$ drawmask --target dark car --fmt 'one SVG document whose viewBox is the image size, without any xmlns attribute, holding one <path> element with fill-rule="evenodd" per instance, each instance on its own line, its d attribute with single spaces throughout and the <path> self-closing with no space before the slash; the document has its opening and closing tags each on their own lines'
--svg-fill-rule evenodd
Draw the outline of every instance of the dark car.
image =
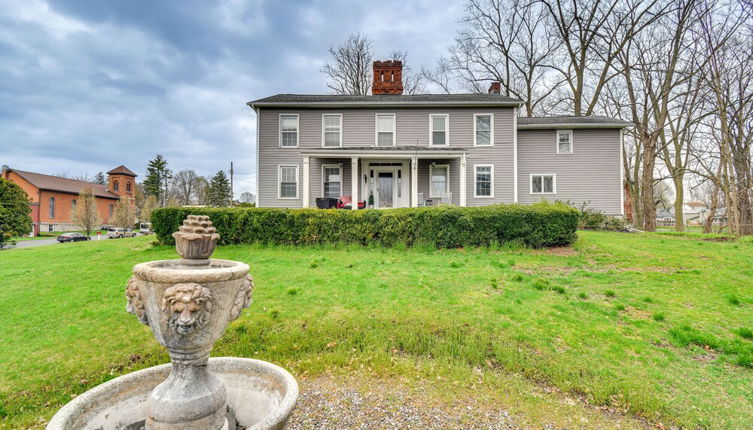
<svg viewBox="0 0 753 430">
<path fill-rule="evenodd" d="M 71 233 L 63 233 L 57 237 L 57 241 L 61 243 L 67 242 L 71 242 L 82 241 L 90 240 L 90 237 L 81 233 L 73 232 Z"/>
</svg>

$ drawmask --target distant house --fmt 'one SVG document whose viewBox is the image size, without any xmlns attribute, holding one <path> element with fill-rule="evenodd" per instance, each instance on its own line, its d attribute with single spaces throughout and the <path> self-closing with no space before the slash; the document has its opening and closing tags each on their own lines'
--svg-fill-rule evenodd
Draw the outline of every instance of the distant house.
<svg viewBox="0 0 753 430">
<path fill-rule="evenodd" d="M 502 203 L 534 203 L 544 200 L 568 201 L 575 205 L 586 204 L 593 209 L 612 215 L 624 215 L 622 157 L 623 128 L 630 126 L 628 122 L 600 116 L 519 117 L 520 100 L 502 95 L 499 82 L 493 82 L 487 94 L 403 94 L 401 61 L 378 61 L 373 64 L 372 96 L 278 94 L 248 103 L 256 113 L 258 183 L 257 202 L 258 207 L 330 207 L 335 201 L 350 207 L 394 208 L 450 204 L 462 206 L 479 206 Z"/>
<path fill-rule="evenodd" d="M 74 217 L 79 193 L 86 188 L 91 188 L 94 193 L 101 222 L 107 224 L 112 216 L 115 204 L 122 197 L 129 198 L 133 204 L 136 190 L 136 174 L 122 165 L 108 172 L 108 184 L 105 185 L 14 169 L 3 165 L 2 177 L 19 185 L 27 194 L 31 202 L 33 227 L 33 235 L 37 235 L 42 231 L 50 232 L 80 230 L 79 226 L 74 223 Z"/>
</svg>

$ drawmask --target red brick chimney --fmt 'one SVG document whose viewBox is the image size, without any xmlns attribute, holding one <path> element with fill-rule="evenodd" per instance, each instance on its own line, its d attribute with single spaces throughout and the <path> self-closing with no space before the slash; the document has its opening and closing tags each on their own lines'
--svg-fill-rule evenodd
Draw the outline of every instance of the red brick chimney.
<svg viewBox="0 0 753 430">
<path fill-rule="evenodd" d="M 501 84 L 499 81 L 495 81 L 491 83 L 491 84 L 488 91 L 489 94 L 497 94 L 497 95 L 501 93 Z"/>
<path fill-rule="evenodd" d="M 395 60 L 390 60 L 386 61 L 375 61 L 373 64 L 373 76 L 372 95 L 387 94 L 401 95 L 403 93 L 402 74 L 402 62 Z"/>
</svg>

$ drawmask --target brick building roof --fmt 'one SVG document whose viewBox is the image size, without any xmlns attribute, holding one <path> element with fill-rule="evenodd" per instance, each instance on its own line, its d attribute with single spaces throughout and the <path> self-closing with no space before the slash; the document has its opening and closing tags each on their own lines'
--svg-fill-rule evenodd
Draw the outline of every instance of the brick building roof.
<svg viewBox="0 0 753 430">
<path fill-rule="evenodd" d="M 130 176 L 134 177 L 138 176 L 135 173 L 123 165 L 121 165 L 107 172 L 107 174 L 117 174 Z"/>
<path fill-rule="evenodd" d="M 109 191 L 108 186 L 89 182 L 30 172 L 13 169 L 10 170 L 14 172 L 39 189 L 49 191 L 54 191 L 73 194 L 79 194 L 84 188 L 91 188 L 95 196 L 104 198 L 119 199 L 119 196 Z M 124 168 L 130 172 L 126 167 L 120 166 Z"/>
</svg>

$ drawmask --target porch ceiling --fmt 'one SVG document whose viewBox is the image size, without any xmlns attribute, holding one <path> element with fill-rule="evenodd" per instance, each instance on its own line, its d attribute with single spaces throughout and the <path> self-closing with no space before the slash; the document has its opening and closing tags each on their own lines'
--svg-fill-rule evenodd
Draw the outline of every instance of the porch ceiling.
<svg viewBox="0 0 753 430">
<path fill-rule="evenodd" d="M 451 158 L 460 157 L 464 154 L 469 153 L 467 149 L 456 147 L 437 147 L 415 146 L 385 147 L 375 147 L 370 147 L 327 148 L 320 148 L 307 150 L 303 150 L 301 154 L 316 157 L 326 157 L 335 158 L 339 157 L 386 158 Z"/>
</svg>

